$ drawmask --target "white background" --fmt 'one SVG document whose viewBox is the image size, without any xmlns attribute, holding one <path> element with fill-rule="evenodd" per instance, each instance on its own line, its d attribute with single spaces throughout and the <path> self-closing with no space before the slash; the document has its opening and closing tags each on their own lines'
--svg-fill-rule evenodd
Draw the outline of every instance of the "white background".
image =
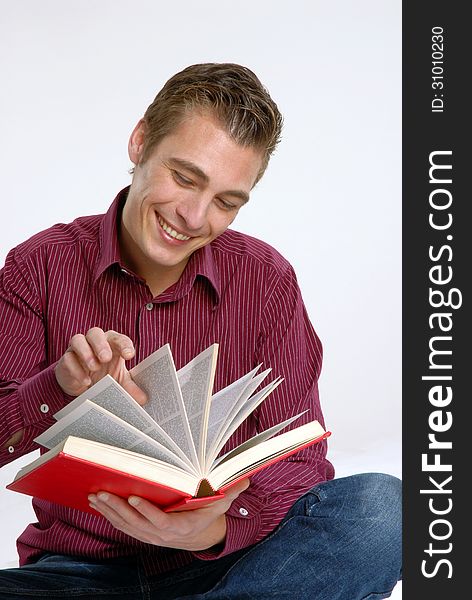
<svg viewBox="0 0 472 600">
<path fill-rule="evenodd" d="M 232 227 L 266 240 L 282 252 L 294 265 L 310 316 L 324 345 L 324 365 L 319 385 L 327 427 L 331 430 L 330 455 L 341 476 L 349 472 L 382 470 L 401 476 L 401 4 L 399 0 L 261 1 L 186 0 L 172 4 L 150 0 L 15 0 L 0 0 L 0 168 L 1 172 L 0 265 L 9 249 L 36 232 L 55 223 L 105 211 L 118 191 L 130 182 L 127 143 L 130 132 L 164 82 L 179 69 L 196 62 L 237 62 L 252 67 L 278 104 L 285 118 L 284 137 L 266 173 Z M 2 489 L 22 464 L 22 458 L 0 472 L 0 523 L 3 545 L 0 551 L 0 565 L 14 559 L 14 538 L 32 518 L 30 499 Z"/>
</svg>

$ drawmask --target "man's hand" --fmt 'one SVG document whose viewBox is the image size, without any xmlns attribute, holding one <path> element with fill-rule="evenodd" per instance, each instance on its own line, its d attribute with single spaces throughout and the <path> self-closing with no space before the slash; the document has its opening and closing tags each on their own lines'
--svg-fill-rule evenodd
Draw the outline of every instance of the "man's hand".
<svg viewBox="0 0 472 600">
<path fill-rule="evenodd" d="M 147 500 L 132 495 L 127 501 L 107 492 L 100 492 L 89 496 L 90 505 L 108 519 L 115 528 L 141 541 L 158 546 L 181 549 L 192 551 L 201 551 L 223 542 L 226 534 L 226 523 L 225 514 L 233 502 L 249 485 L 249 479 L 245 479 L 234 486 L 224 498 L 205 507 L 189 511 L 165 513 Z"/>
<path fill-rule="evenodd" d="M 112 330 L 106 332 L 95 326 L 84 335 L 80 334 L 74 335 L 71 339 L 68 348 L 55 367 L 55 373 L 58 383 L 64 392 L 72 396 L 78 396 L 107 374 L 111 375 L 140 405 L 145 404 L 147 399 L 145 393 L 133 381 L 125 365 L 125 361 L 133 358 L 135 351 L 133 344 L 129 337 Z"/>
</svg>

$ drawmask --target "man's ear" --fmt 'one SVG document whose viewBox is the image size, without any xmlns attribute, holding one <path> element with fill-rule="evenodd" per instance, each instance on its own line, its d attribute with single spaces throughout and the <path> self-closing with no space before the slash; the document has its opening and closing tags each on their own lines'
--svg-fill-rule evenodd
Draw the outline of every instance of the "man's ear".
<svg viewBox="0 0 472 600">
<path fill-rule="evenodd" d="M 128 153 L 131 161 L 135 166 L 139 163 L 143 152 L 146 129 L 146 124 L 142 118 L 137 124 L 131 134 L 128 145 Z"/>
</svg>

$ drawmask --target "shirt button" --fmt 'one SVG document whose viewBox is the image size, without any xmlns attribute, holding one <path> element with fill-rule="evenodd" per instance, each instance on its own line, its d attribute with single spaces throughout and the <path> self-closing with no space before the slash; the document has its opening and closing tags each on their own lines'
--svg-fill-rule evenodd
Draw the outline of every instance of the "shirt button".
<svg viewBox="0 0 472 600">
<path fill-rule="evenodd" d="M 14 448 L 13 446 L 9 446 L 8 448 L 8 452 L 11 453 L 13 453 L 15 449 Z"/>
<path fill-rule="evenodd" d="M 146 309 L 149 311 L 153 310 L 154 307 L 153 303 L 147 303 L 146 305 Z"/>
<path fill-rule="evenodd" d="M 248 512 L 244 507 L 242 507 L 239 509 L 239 513 L 243 516 L 248 516 L 249 513 Z"/>
<path fill-rule="evenodd" d="M 40 407 L 41 412 L 44 413 L 48 413 L 49 411 L 49 406 L 46 404 L 42 404 Z"/>
</svg>

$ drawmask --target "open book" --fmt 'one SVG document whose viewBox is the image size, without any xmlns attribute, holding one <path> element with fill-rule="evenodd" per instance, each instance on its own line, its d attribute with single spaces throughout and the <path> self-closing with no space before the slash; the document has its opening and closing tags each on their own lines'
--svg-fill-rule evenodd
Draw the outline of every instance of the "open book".
<svg viewBox="0 0 472 600">
<path fill-rule="evenodd" d="M 57 422 L 34 440 L 49 450 L 19 471 L 9 489 L 94 513 L 89 506 L 87 496 L 102 489 L 125 498 L 133 494 L 146 498 L 167 511 L 191 509 L 221 498 L 227 489 L 243 478 L 297 451 L 330 435 L 316 420 L 282 433 L 280 432 L 303 414 L 297 415 L 255 436 L 224 455 L 219 456 L 224 445 L 240 425 L 282 381 L 279 377 L 261 388 L 270 368 L 259 373 L 259 366 L 216 393 L 212 394 L 219 345 L 214 343 L 177 372 L 170 347 L 168 343 L 131 369 L 133 380 L 147 393 L 148 401 L 142 408 L 110 375 L 106 376 L 54 415 Z"/>
</svg>

